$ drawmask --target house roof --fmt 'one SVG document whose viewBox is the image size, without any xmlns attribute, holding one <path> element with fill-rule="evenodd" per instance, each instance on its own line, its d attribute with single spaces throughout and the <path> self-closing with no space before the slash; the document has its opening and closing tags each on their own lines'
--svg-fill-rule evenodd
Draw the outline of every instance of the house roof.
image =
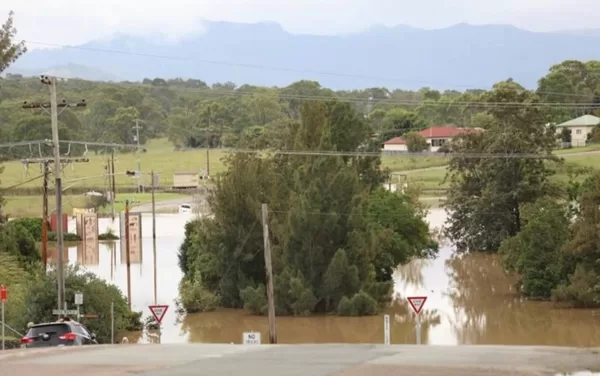
<svg viewBox="0 0 600 376">
<path fill-rule="evenodd" d="M 557 125 L 557 127 L 564 127 L 585 126 L 592 126 L 592 127 L 600 124 L 600 118 L 593 115 L 585 115 L 580 117 L 579 117 Z"/>
<path fill-rule="evenodd" d="M 480 130 L 476 128 L 462 128 L 449 124 L 448 125 L 436 126 L 425 129 L 418 132 L 422 136 L 427 139 L 440 139 L 451 138 L 461 134 L 476 130 Z M 383 143 L 387 145 L 401 144 L 405 144 L 406 140 L 402 137 L 395 137 Z"/>
</svg>

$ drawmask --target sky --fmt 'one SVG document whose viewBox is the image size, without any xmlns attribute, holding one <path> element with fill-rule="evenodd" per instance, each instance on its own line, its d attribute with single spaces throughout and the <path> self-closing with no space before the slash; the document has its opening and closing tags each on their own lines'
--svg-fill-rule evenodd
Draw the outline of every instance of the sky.
<svg viewBox="0 0 600 376">
<path fill-rule="evenodd" d="M 195 35 L 203 31 L 203 20 L 215 21 L 252 22 L 269 21 L 281 24 L 284 29 L 292 33 L 325 34 L 337 34 L 361 31 L 373 25 L 395 26 L 401 24 L 428 29 L 441 28 L 464 22 L 471 24 L 509 24 L 532 31 L 554 31 L 568 29 L 598 28 L 597 18 L 589 15 L 600 14 L 600 1 L 596 0 L 360 0 L 136 0 L 1 0 L 0 5 L 0 20 L 4 19 L 11 9 L 15 11 L 15 21 L 19 38 L 34 41 L 59 44 L 79 44 L 98 39 L 105 39 L 117 33 L 139 36 L 157 35 L 175 40 Z"/>
</svg>

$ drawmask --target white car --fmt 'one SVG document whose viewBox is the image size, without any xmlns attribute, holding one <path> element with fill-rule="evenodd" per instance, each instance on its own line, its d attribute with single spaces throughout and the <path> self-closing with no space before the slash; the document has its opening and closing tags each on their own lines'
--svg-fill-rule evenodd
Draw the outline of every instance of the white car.
<svg viewBox="0 0 600 376">
<path fill-rule="evenodd" d="M 179 213 L 181 214 L 188 213 L 192 213 L 192 206 L 189 204 L 181 204 L 179 207 Z"/>
</svg>

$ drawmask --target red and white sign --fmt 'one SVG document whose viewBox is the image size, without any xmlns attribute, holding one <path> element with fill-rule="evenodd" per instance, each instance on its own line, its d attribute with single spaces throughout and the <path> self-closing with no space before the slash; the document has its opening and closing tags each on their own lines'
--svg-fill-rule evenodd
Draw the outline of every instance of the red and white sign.
<svg viewBox="0 0 600 376">
<path fill-rule="evenodd" d="M 417 315 L 420 313 L 428 297 L 424 296 L 419 296 L 421 297 L 409 297 L 407 298 L 409 303 Z"/>
<path fill-rule="evenodd" d="M 149 306 L 149 308 L 154 317 L 159 324 L 161 323 L 167 310 L 168 310 L 169 305 L 151 305 L 153 306 Z"/>
<path fill-rule="evenodd" d="M 3 285 L 1 285 L 0 288 L 0 301 L 4 302 L 7 301 L 7 287 Z"/>
</svg>

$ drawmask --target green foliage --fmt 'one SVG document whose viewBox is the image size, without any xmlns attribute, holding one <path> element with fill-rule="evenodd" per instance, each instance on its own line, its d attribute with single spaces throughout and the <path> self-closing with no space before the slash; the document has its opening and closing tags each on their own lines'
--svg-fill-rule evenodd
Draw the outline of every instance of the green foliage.
<svg viewBox="0 0 600 376">
<path fill-rule="evenodd" d="M 108 228 L 106 232 L 98 235 L 98 240 L 103 241 L 111 241 L 118 240 L 119 238 L 114 232 L 111 228 Z"/>
<path fill-rule="evenodd" d="M 70 233 L 64 232 L 63 235 L 63 240 L 66 242 L 77 242 L 82 240 L 80 236 L 74 233 Z M 56 242 L 58 238 L 56 232 L 48 232 L 48 241 L 52 242 Z"/>
<path fill-rule="evenodd" d="M 407 148 L 409 152 L 421 152 L 427 149 L 428 145 L 426 139 L 422 135 L 417 132 L 408 132 L 404 137 L 406 141 Z"/>
<path fill-rule="evenodd" d="M 472 250 L 496 252 L 505 238 L 515 236 L 522 228 L 521 212 L 523 205 L 534 202 L 539 198 L 556 192 L 556 188 L 549 179 L 554 173 L 549 161 L 560 162 L 551 153 L 556 144 L 555 128 L 545 126 L 547 119 L 540 107 L 534 106 L 512 107 L 503 106 L 490 108 L 489 113 L 494 117 L 494 123 L 484 132 L 471 132 L 457 138 L 453 144 L 454 154 L 450 161 L 446 178 L 450 185 L 447 201 L 448 221 L 447 236 L 456 243 L 458 251 Z M 486 101 L 494 102 L 515 102 L 532 104 L 538 102 L 540 98 L 511 81 L 495 84 L 494 90 L 485 94 Z M 527 154 L 538 158 L 510 158 L 511 154 Z M 505 154 L 506 158 L 491 158 L 487 156 Z M 481 158 L 473 157 L 481 153 Z"/>
<path fill-rule="evenodd" d="M 42 235 L 42 225 L 43 221 L 42 218 L 17 218 L 10 221 L 11 225 L 19 225 L 25 228 L 33 238 L 36 241 L 41 241 Z"/>
<path fill-rule="evenodd" d="M 504 264 L 510 270 L 516 271 L 520 275 L 519 288 L 526 297 L 549 299 L 554 288 L 567 281 L 568 277 L 573 271 L 565 253 L 563 249 L 570 236 L 570 217 L 568 208 L 566 204 L 556 202 L 548 198 L 541 198 L 534 203 L 524 205 L 521 213 L 523 224 L 522 230 L 515 236 L 502 241 L 499 252 L 503 257 Z"/>
<path fill-rule="evenodd" d="M 385 173 L 379 170 L 379 157 L 318 156 L 302 157 L 275 154 L 262 156 L 238 153 L 228 158 L 228 170 L 218 182 L 210 201 L 214 219 L 202 219 L 187 224 L 185 240 L 180 249 L 179 264 L 185 276 L 181 286 L 183 307 L 190 311 L 203 309 L 202 296 L 217 297 L 221 306 L 247 309 L 261 314 L 266 312 L 265 280 L 261 218 L 261 203 L 269 204 L 269 226 L 272 251 L 277 313 L 281 315 L 304 315 L 314 312 L 333 312 L 353 314 L 373 314 L 390 299 L 392 282 L 390 273 L 380 273 L 380 268 L 390 271 L 399 263 L 431 253 L 425 249 L 437 247 L 430 239 L 422 214 L 409 198 L 385 192 L 378 188 Z M 347 104 L 332 101 L 327 103 L 305 103 L 301 109 L 301 122 L 289 124 L 280 146 L 296 150 L 314 150 L 351 151 L 363 147 L 369 135 L 368 123 Z M 340 303 L 346 297 L 350 308 L 339 311 Z M 393 206 L 386 212 L 386 204 Z"/>
<path fill-rule="evenodd" d="M 6 253 L 14 256 L 20 261 L 22 265 L 27 265 L 41 260 L 41 256 L 35 242 L 35 240 L 29 232 L 27 227 L 17 222 L 11 221 L 0 226 L 0 253 Z"/>
<path fill-rule="evenodd" d="M 24 42 L 15 43 L 14 41 L 17 31 L 14 25 L 14 12 L 10 10 L 7 21 L 0 27 L 0 74 L 4 71 L 23 54 L 27 51 L 27 49 Z"/>
</svg>

